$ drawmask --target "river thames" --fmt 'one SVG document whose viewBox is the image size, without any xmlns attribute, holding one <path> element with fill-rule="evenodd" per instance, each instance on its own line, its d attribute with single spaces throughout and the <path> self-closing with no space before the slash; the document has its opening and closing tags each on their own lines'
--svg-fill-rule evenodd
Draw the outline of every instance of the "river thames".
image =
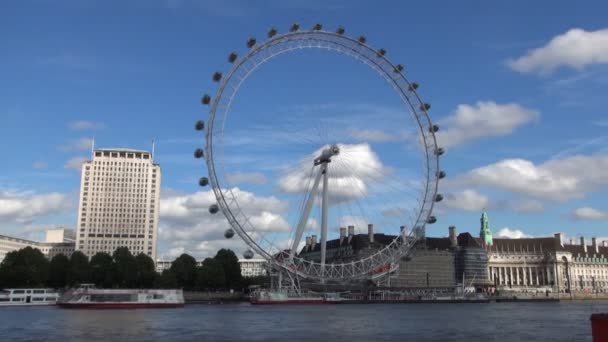
<svg viewBox="0 0 608 342">
<path fill-rule="evenodd" d="M 218 305 L 189 305 L 180 309 L 113 310 L 68 310 L 51 307 L 0 308 L 0 335 L 4 341 L 226 341 L 407 341 L 592 341 L 589 316 L 595 312 L 608 312 L 608 301 L 576 301 L 555 303 L 428 304 L 339 305 L 315 306 L 252 306 L 247 303 Z"/>
</svg>

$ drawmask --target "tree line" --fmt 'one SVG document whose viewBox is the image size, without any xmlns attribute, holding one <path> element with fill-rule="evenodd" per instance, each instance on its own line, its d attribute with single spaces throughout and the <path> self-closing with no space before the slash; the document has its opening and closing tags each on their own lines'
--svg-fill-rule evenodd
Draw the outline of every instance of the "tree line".
<svg viewBox="0 0 608 342">
<path fill-rule="evenodd" d="M 55 255 L 50 261 L 38 249 L 28 247 L 7 253 L 0 265 L 0 288 L 25 287 L 41 287 L 62 288 L 71 287 L 85 283 L 92 283 L 101 288 L 182 288 L 188 290 L 242 289 L 254 284 L 263 285 L 268 282 L 267 277 L 242 278 L 237 256 L 230 250 L 222 249 L 212 258 L 205 259 L 201 266 L 197 266 L 196 260 L 188 254 L 183 254 L 171 263 L 171 267 L 160 274 L 156 272 L 154 262 L 150 257 L 142 253 L 135 256 L 125 247 L 118 247 L 112 255 L 100 251 L 89 259 L 81 251 L 75 251 L 69 258 L 62 254 Z"/>
</svg>

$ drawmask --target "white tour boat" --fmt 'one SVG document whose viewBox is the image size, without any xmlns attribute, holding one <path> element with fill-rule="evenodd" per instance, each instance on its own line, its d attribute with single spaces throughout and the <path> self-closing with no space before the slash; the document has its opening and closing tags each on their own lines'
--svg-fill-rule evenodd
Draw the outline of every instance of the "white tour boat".
<svg viewBox="0 0 608 342">
<path fill-rule="evenodd" d="M 64 308 L 116 309 L 153 308 L 168 308 L 183 307 L 184 301 L 183 290 L 172 289 L 168 290 L 160 289 L 97 289 L 91 284 L 84 284 L 77 288 L 66 292 L 57 302 L 58 306 Z"/>
<path fill-rule="evenodd" d="M 31 288 L 27 289 L 19 288 L 13 289 L 5 289 L 0 292 L 0 306 L 26 306 L 49 305 L 55 305 L 60 295 L 56 291 L 51 289 Z"/>
</svg>

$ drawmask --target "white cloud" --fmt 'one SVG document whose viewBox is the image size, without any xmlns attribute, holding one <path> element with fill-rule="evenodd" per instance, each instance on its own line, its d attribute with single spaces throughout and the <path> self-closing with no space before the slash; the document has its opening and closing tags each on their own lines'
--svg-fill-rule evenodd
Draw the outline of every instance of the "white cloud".
<svg viewBox="0 0 608 342">
<path fill-rule="evenodd" d="M 493 235 L 495 236 L 493 237 L 502 238 L 516 239 L 523 238 L 529 238 L 532 236 L 525 234 L 522 230 L 516 229 L 511 229 L 507 227 L 501 229 Z"/>
<path fill-rule="evenodd" d="M 227 180 L 232 184 L 238 184 L 247 183 L 256 185 L 260 185 L 265 184 L 267 180 L 264 174 L 257 172 L 237 172 L 235 173 L 231 173 L 226 175 Z"/>
<path fill-rule="evenodd" d="M 88 159 L 80 157 L 79 157 L 75 157 L 69 160 L 68 160 L 64 166 L 65 169 L 68 169 L 77 171 L 81 171 L 82 167 L 82 164 Z"/>
<path fill-rule="evenodd" d="M 231 239 L 225 239 L 223 235 L 225 230 L 231 227 L 223 213 L 210 214 L 208 210 L 209 206 L 216 203 L 213 191 L 203 191 L 190 194 L 180 194 L 172 192 L 164 192 L 160 205 L 160 221 L 159 234 L 161 242 L 170 247 L 166 253 L 170 258 L 185 252 L 196 257 L 212 256 L 221 248 L 229 248 L 237 252 L 245 251 L 245 244 L 236 236 Z M 287 210 L 288 205 L 275 197 L 262 197 L 233 187 L 232 192 L 237 199 L 240 208 L 247 216 L 251 224 L 255 227 L 257 234 L 267 234 L 282 233 L 289 230 L 289 225 L 282 215 Z"/>
<path fill-rule="evenodd" d="M 528 51 L 525 55 L 513 60 L 509 60 L 506 64 L 514 70 L 524 73 L 537 72 L 543 74 L 547 74 L 562 66 L 580 70 L 589 65 L 593 64 L 608 63 L 608 29 L 604 29 L 596 31 L 586 31 L 582 29 L 575 28 L 553 38 L 544 46 Z"/>
<path fill-rule="evenodd" d="M 79 120 L 81 121 L 76 121 L 68 123 L 68 127 L 72 130 L 78 131 L 83 130 L 91 130 L 104 128 L 106 126 L 102 123 L 83 120 Z"/>
<path fill-rule="evenodd" d="M 92 149 L 93 139 L 89 138 L 82 138 L 77 140 L 73 140 L 65 144 L 58 146 L 59 151 L 81 151 L 88 150 Z"/>
<path fill-rule="evenodd" d="M 608 175 L 605 171 L 608 167 L 608 155 L 578 155 L 561 159 L 551 160 L 538 165 L 524 159 L 507 159 L 488 165 L 474 169 L 463 175 L 455 177 L 449 184 L 464 186 L 489 186 L 538 198 L 557 201 L 565 201 L 571 199 L 584 197 L 587 193 L 600 190 L 608 184 Z"/>
<path fill-rule="evenodd" d="M 450 193 L 446 194 L 444 200 L 440 203 L 444 206 L 450 208 L 459 209 L 467 211 L 473 211 L 477 212 L 489 207 L 490 202 L 488 197 L 472 189 L 467 189 L 462 191 L 454 193 Z"/>
<path fill-rule="evenodd" d="M 331 203 L 343 202 L 368 197 L 368 182 L 382 178 L 391 171 L 383 165 L 376 154 L 368 144 L 340 144 L 340 153 L 332 158 L 329 165 L 328 184 L 328 194 Z M 303 159 L 301 163 L 281 176 L 278 182 L 279 190 L 290 193 L 296 193 L 307 192 L 314 182 L 315 172 L 311 172 L 313 161 L 328 146 L 324 146 Z M 322 183 L 319 187 L 321 193 Z M 315 167 L 314 171 L 319 170 Z"/>
<path fill-rule="evenodd" d="M 35 161 L 33 164 L 33 168 L 37 170 L 43 170 L 47 168 L 48 166 L 48 164 L 44 161 Z"/>
<path fill-rule="evenodd" d="M 474 140 L 487 137 L 505 136 L 511 134 L 516 128 L 530 122 L 538 119 L 540 115 L 537 111 L 525 108 L 515 103 L 502 104 L 498 104 L 492 101 L 479 101 L 474 105 L 460 104 L 452 115 L 440 121 L 440 126 L 444 126 L 437 134 L 439 145 L 443 147 L 450 147 L 458 145 Z"/>
<path fill-rule="evenodd" d="M 510 207 L 517 212 L 526 213 L 536 213 L 544 211 L 544 205 L 541 201 L 529 199 L 525 199 L 523 200 L 518 200 L 511 202 Z"/>
<path fill-rule="evenodd" d="M 35 221 L 40 218 L 57 213 L 61 212 L 73 206 L 67 195 L 59 193 L 38 194 L 27 192 L 0 191 L 0 223 L 4 224 L 9 223 L 30 223 Z"/>
<path fill-rule="evenodd" d="M 608 220 L 608 212 L 589 207 L 582 207 L 574 210 L 572 214 L 572 218 L 579 220 Z"/>
</svg>

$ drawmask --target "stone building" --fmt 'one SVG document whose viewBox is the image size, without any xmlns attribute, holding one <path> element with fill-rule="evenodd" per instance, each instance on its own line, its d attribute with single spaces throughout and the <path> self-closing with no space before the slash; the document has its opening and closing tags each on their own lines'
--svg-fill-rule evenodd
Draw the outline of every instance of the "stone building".
<svg viewBox="0 0 608 342">
<path fill-rule="evenodd" d="M 46 240 L 42 242 L 1 235 L 0 236 L 0 263 L 8 253 L 28 247 L 37 248 L 49 259 L 53 258 L 56 254 L 63 254 L 70 258 L 75 249 L 74 234 L 73 230 L 65 229 L 57 229 L 47 230 L 46 235 Z"/>
</svg>

